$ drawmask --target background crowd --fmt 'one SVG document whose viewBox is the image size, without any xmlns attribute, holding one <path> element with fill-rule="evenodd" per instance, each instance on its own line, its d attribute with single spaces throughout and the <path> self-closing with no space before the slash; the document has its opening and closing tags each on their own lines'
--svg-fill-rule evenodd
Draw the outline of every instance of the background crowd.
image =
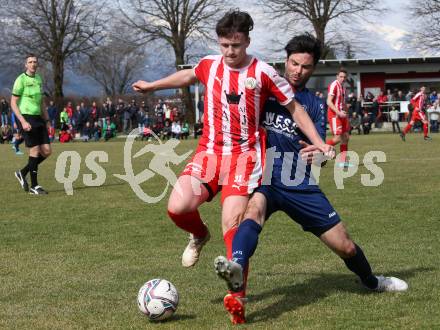
<svg viewBox="0 0 440 330">
<path fill-rule="evenodd" d="M 138 101 L 134 99 L 126 100 L 119 98 L 115 102 L 108 97 L 104 102 L 90 101 L 67 102 L 62 110 L 55 106 L 53 101 L 49 101 L 47 108 L 52 127 L 49 131 L 49 136 L 52 142 L 56 140 L 62 143 L 78 140 L 89 141 L 109 140 L 120 134 L 127 134 L 136 128 L 140 139 L 152 139 L 152 132 L 162 139 L 176 138 L 181 139 L 186 139 L 190 136 L 196 138 L 201 135 L 203 124 L 201 120 L 191 126 L 184 118 L 184 108 L 179 100 L 164 101 L 160 99 L 149 102 L 142 100 Z M 411 112 L 400 112 L 400 101 L 409 101 L 418 91 L 412 90 L 405 93 L 400 90 L 388 91 L 380 91 L 378 95 L 373 95 L 370 91 L 363 97 L 356 97 L 354 93 L 348 93 L 346 101 L 352 132 L 369 134 L 372 128 L 381 128 L 384 122 L 390 122 L 394 133 L 400 133 L 399 122 L 408 121 L 411 117 Z M 12 140 L 14 127 L 11 109 L 6 99 L 2 98 L 0 102 L 1 126 L 1 144 Z M 440 108 L 439 98 L 436 91 L 432 90 L 426 98 L 425 109 L 428 115 L 431 133 L 439 132 Z M 325 101 L 324 93 L 317 91 L 316 95 Z M 197 107 L 201 113 L 203 109 L 202 100 Z M 418 131 L 422 127 L 415 126 L 413 131 Z"/>
</svg>

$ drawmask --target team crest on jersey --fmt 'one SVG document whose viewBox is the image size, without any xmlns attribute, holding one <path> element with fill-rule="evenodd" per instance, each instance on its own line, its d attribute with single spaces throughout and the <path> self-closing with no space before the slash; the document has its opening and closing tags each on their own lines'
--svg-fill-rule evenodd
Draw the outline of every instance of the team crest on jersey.
<svg viewBox="0 0 440 330">
<path fill-rule="evenodd" d="M 250 89 L 255 89 L 257 86 L 257 81 L 256 79 L 252 77 L 248 77 L 247 79 L 246 77 L 245 84 L 245 88 Z"/>
<path fill-rule="evenodd" d="M 224 91 L 227 99 L 228 104 L 233 104 L 238 105 L 240 102 L 241 97 L 243 93 L 238 94 L 233 90 L 229 95 L 226 91 L 226 90 Z"/>
</svg>

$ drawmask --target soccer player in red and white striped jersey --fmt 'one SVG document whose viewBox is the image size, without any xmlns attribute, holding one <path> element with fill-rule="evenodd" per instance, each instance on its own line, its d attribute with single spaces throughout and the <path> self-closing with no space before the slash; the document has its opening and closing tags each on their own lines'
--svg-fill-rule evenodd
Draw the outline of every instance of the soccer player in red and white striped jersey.
<svg viewBox="0 0 440 330">
<path fill-rule="evenodd" d="M 417 121 L 421 121 L 423 125 L 424 137 L 425 140 L 432 140 L 428 135 L 428 122 L 425 115 L 424 110 L 426 98 L 425 90 L 426 90 L 425 86 L 421 86 L 420 90 L 410 101 L 410 102 L 414 109 L 413 110 L 410 122 L 409 122 L 400 135 L 403 141 L 405 141 L 405 135 L 410 131 L 413 126 Z"/>
<path fill-rule="evenodd" d="M 232 241 L 238 225 L 246 209 L 250 193 L 258 186 L 262 173 L 262 162 L 264 147 L 262 132 L 258 121 L 265 101 L 271 94 L 288 108 L 296 122 L 315 145 L 326 154 L 333 154 L 333 148 L 322 141 L 309 117 L 300 104 L 293 99 L 294 94 L 288 82 L 271 67 L 246 53 L 250 43 L 249 32 L 253 27 L 253 21 L 249 14 L 237 10 L 228 12 L 217 24 L 216 29 L 221 55 L 204 57 L 194 69 L 181 70 L 167 77 L 153 82 L 139 81 L 133 84 L 134 91 L 143 92 L 187 86 L 199 82 L 205 85 L 203 134 L 195 154 L 182 173 L 171 194 L 168 205 L 168 214 L 178 227 L 190 233 L 190 241 L 182 256 L 182 264 L 186 267 L 193 266 L 198 260 L 201 249 L 210 237 L 208 229 L 200 217 L 198 207 L 203 203 L 211 200 L 220 190 L 222 195 L 222 227 L 228 258 L 232 253 Z"/>
<path fill-rule="evenodd" d="M 340 160 L 342 164 L 347 165 L 346 160 L 346 154 L 348 147 L 350 124 L 346 111 L 345 92 L 344 82 L 345 83 L 347 77 L 347 73 L 344 69 L 340 69 L 336 76 L 336 80 L 331 83 L 328 88 L 328 93 L 327 100 L 328 110 L 327 115 L 330 128 L 333 135 L 333 138 L 326 140 L 327 144 L 334 146 L 340 142 L 340 151 L 341 153 Z"/>
</svg>

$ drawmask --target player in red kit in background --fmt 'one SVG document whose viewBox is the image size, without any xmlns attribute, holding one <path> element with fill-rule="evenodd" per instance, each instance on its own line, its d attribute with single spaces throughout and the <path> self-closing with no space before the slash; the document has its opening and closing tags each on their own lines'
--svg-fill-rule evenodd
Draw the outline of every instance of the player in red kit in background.
<svg viewBox="0 0 440 330">
<path fill-rule="evenodd" d="M 426 98 L 425 91 L 425 86 L 421 86 L 420 90 L 410 101 L 410 102 L 414 109 L 412 115 L 411 119 L 400 135 L 403 141 L 405 141 L 405 135 L 410 131 L 413 126 L 417 121 L 421 121 L 423 125 L 424 139 L 427 140 L 432 140 L 428 135 L 428 122 L 425 115 L 424 110 L 425 102 Z"/>
<path fill-rule="evenodd" d="M 336 76 L 336 80 L 331 83 L 328 88 L 327 104 L 328 108 L 327 114 L 329 126 L 333 136 L 332 138 L 327 140 L 326 143 L 333 146 L 340 143 L 340 150 L 341 154 L 339 159 L 341 166 L 347 167 L 350 166 L 346 159 L 346 154 L 348 147 L 350 125 L 348 116 L 346 110 L 346 105 L 345 98 L 346 94 L 344 84 L 347 77 L 347 73 L 344 69 L 340 69 Z"/>
</svg>

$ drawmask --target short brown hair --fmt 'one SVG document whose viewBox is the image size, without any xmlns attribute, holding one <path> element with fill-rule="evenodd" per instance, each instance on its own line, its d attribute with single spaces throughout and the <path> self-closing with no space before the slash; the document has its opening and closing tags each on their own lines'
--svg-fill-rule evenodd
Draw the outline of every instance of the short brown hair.
<svg viewBox="0 0 440 330">
<path fill-rule="evenodd" d="M 216 32 L 218 37 L 226 37 L 238 32 L 245 34 L 247 38 L 250 32 L 253 28 L 254 23 L 250 15 L 246 12 L 241 11 L 237 9 L 233 10 L 229 10 L 218 22 L 216 26 Z"/>
<path fill-rule="evenodd" d="M 38 59 L 38 58 L 35 54 L 31 53 L 28 53 L 25 58 L 27 62 L 28 57 L 29 58 L 34 57 Z"/>
</svg>

